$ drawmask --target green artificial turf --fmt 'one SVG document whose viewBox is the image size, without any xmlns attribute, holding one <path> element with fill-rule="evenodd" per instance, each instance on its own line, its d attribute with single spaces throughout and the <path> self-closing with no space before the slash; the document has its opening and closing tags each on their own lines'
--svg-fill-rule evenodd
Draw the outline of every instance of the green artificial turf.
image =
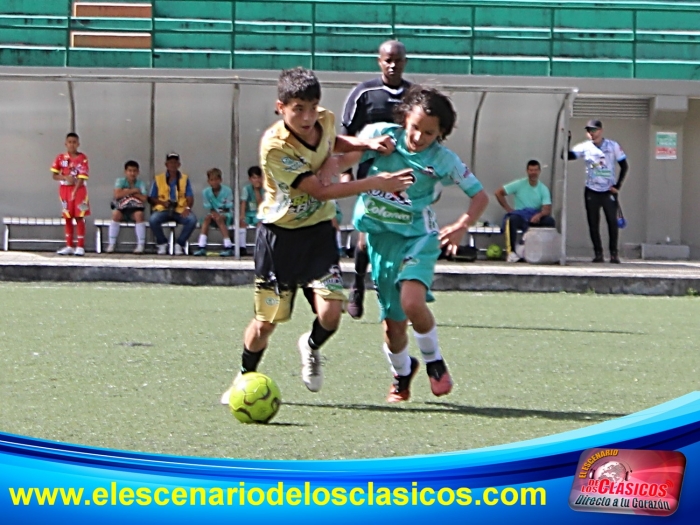
<svg viewBox="0 0 700 525">
<path fill-rule="evenodd" d="M 325 348 L 325 385 L 319 394 L 308 393 L 299 377 L 298 335 L 310 328 L 312 314 L 300 295 L 293 321 L 278 327 L 259 370 L 277 380 L 285 403 L 271 425 L 242 425 L 218 401 L 239 367 L 243 331 L 252 314 L 252 288 L 185 287 L 97 284 L 0 284 L 0 431 L 93 446 L 183 455 L 275 459 L 317 459 L 383 457 L 455 451 L 522 440 L 578 428 L 647 408 L 698 389 L 700 358 L 696 348 L 700 333 L 700 298 L 663 298 L 558 294 L 526 294 L 438 293 L 434 307 L 443 351 L 457 386 L 450 396 L 433 398 L 423 368 L 414 382 L 412 401 L 399 406 L 384 403 L 392 379 L 381 346 L 382 337 L 374 297 L 368 296 L 366 317 L 359 322 L 346 317 L 338 333 Z M 411 354 L 418 355 L 412 340 Z"/>
</svg>

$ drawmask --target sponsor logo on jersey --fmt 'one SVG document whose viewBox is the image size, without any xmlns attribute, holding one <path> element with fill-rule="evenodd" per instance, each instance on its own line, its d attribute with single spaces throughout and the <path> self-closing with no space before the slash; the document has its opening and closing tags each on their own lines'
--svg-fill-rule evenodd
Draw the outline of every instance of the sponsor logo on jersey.
<svg viewBox="0 0 700 525">
<path fill-rule="evenodd" d="M 390 203 L 382 200 L 377 200 L 373 198 L 368 198 L 365 203 L 366 215 L 370 218 L 382 222 L 393 224 L 411 224 L 412 220 L 412 213 Z"/>
<path fill-rule="evenodd" d="M 288 156 L 284 156 L 281 160 L 285 167 L 285 171 L 291 172 L 296 171 L 300 169 L 306 165 L 306 161 L 301 157 L 297 159 L 294 159 Z"/>
</svg>

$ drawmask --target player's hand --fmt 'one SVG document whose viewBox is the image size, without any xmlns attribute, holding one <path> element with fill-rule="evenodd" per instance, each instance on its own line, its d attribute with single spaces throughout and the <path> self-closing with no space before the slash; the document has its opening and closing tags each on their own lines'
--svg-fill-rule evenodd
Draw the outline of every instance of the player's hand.
<svg viewBox="0 0 700 525">
<path fill-rule="evenodd" d="M 375 189 L 388 193 L 397 193 L 405 190 L 415 182 L 415 178 L 412 169 L 408 168 L 392 173 L 385 172 L 376 176 L 378 187 Z"/>
<path fill-rule="evenodd" d="M 613 187 L 611 187 L 609 191 L 613 194 L 616 195 L 620 192 L 619 191 L 617 188 Z"/>
<path fill-rule="evenodd" d="M 375 151 L 383 155 L 388 155 L 392 153 L 395 149 L 395 143 L 394 139 L 387 135 L 382 135 L 382 136 L 371 139 L 368 142 L 368 149 Z"/>
<path fill-rule="evenodd" d="M 536 214 L 530 219 L 530 223 L 533 224 L 539 224 L 540 221 L 542 216 L 539 212 L 538 214 Z"/>
<path fill-rule="evenodd" d="M 453 224 L 446 226 L 440 230 L 439 237 L 441 247 L 447 247 L 447 253 L 452 256 L 456 255 L 458 249 L 464 236 L 468 229 L 468 226 L 459 222 L 452 223 Z"/>
<path fill-rule="evenodd" d="M 184 218 L 188 216 L 191 212 L 191 210 L 187 208 L 185 208 L 180 215 Z"/>
</svg>

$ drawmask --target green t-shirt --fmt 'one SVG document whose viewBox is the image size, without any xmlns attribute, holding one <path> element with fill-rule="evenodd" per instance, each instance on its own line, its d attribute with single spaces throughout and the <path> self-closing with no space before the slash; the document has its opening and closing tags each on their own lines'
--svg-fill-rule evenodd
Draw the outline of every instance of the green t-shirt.
<svg viewBox="0 0 700 525">
<path fill-rule="evenodd" d="M 148 190 L 146 184 L 142 181 L 136 178 L 134 185 L 130 185 L 128 179 L 125 177 L 120 177 L 116 179 L 114 189 L 128 189 L 137 188 L 144 195 L 148 195 Z"/>
<path fill-rule="evenodd" d="M 214 195 L 213 189 L 209 186 L 203 190 L 203 207 L 209 211 L 215 211 L 219 213 L 224 213 L 231 212 L 233 208 L 233 194 L 232 189 L 228 186 L 222 183 L 218 195 Z"/>
<path fill-rule="evenodd" d="M 244 212 L 247 214 L 257 214 L 258 209 L 258 205 L 253 185 L 249 183 L 243 187 L 241 194 L 241 200 L 245 206 Z M 265 191 L 261 186 L 260 190 L 261 196 L 264 197 Z"/>
<path fill-rule="evenodd" d="M 362 161 L 374 159 L 367 176 L 372 176 L 382 172 L 393 172 L 412 167 L 415 181 L 407 190 L 399 195 L 377 191 L 362 194 L 358 200 L 354 210 L 353 225 L 360 231 L 371 233 L 393 232 L 408 237 L 413 237 L 437 233 L 439 228 L 435 215 L 429 206 L 439 198 L 443 186 L 457 184 L 467 196 L 472 197 L 483 189 L 482 185 L 457 155 L 436 141 L 430 147 L 420 152 L 409 152 L 405 144 L 405 130 L 399 126 L 385 123 L 366 126 L 360 136 L 366 138 L 388 135 L 394 139 L 396 145 L 394 153 L 384 157 L 375 152 L 369 150 L 363 154 Z"/>
<path fill-rule="evenodd" d="M 504 188 L 506 195 L 514 195 L 514 209 L 519 210 L 529 208 L 540 210 L 545 205 L 551 205 L 551 195 L 549 190 L 545 184 L 538 180 L 537 185 L 533 187 L 529 182 L 529 179 L 527 177 L 515 180 L 505 185 Z"/>
</svg>

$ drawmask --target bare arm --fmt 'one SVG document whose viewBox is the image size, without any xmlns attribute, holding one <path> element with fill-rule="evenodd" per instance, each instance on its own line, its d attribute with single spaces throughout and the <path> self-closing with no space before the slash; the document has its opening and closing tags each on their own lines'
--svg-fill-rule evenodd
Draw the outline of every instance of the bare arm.
<svg viewBox="0 0 700 525">
<path fill-rule="evenodd" d="M 337 135 L 334 147 L 334 153 L 362 152 L 369 149 L 380 153 L 386 155 L 394 151 L 394 141 L 388 135 L 367 139 L 344 135 Z"/>
<path fill-rule="evenodd" d="M 485 191 L 481 190 L 471 198 L 470 204 L 466 213 L 461 216 L 456 222 L 441 229 L 439 236 L 440 242 L 442 247 L 446 247 L 452 255 L 456 254 L 458 248 L 463 238 L 469 227 L 476 223 L 476 222 L 483 213 L 488 205 L 489 199 Z"/>
<path fill-rule="evenodd" d="M 514 211 L 512 207 L 509 204 L 506 198 L 506 193 L 504 187 L 502 187 L 495 191 L 495 196 L 499 204 L 505 209 L 507 213 Z"/>
</svg>

